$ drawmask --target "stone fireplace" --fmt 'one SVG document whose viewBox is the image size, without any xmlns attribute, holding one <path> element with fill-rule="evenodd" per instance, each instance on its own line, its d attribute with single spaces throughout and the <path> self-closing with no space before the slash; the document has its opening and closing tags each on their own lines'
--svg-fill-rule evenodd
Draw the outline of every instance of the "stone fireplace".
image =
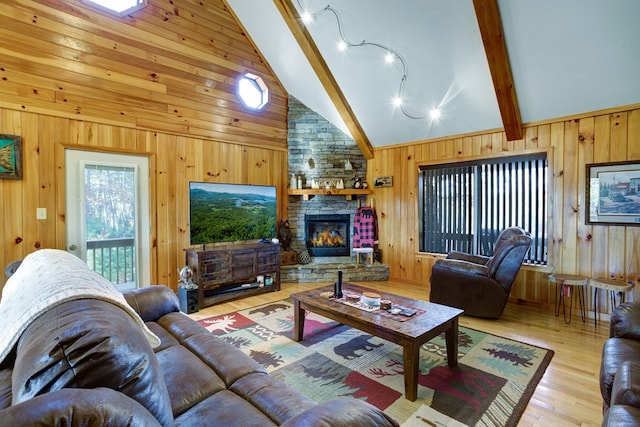
<svg viewBox="0 0 640 427">
<path fill-rule="evenodd" d="M 288 217 L 292 235 L 291 248 L 299 252 L 304 250 L 308 250 L 313 263 L 348 263 L 352 261 L 351 246 L 354 214 L 358 206 L 358 201 L 354 200 L 348 201 L 343 197 L 319 195 L 310 200 L 304 200 L 296 196 L 289 196 Z M 339 218 L 343 223 L 338 230 L 333 230 L 334 235 L 338 233 L 349 243 L 344 242 L 344 247 L 324 247 L 308 248 L 315 232 L 317 240 L 326 230 L 328 221 L 323 218 L 333 218 L 330 225 L 335 225 L 335 219 Z M 311 230 L 307 230 L 309 217 L 312 219 Z M 329 235 L 332 231 L 329 226 Z"/>
<path fill-rule="evenodd" d="M 331 283 L 337 280 L 339 270 L 343 272 L 343 281 L 372 281 L 387 280 L 389 276 L 389 266 L 380 262 L 371 264 L 363 262 L 357 264 L 351 247 L 353 239 L 353 220 L 355 212 L 359 206 L 365 202 L 364 197 L 357 200 L 347 200 L 342 196 L 317 195 L 310 200 L 304 200 L 298 196 L 289 196 L 289 205 L 288 210 L 290 227 L 292 233 L 291 248 L 297 251 L 309 250 L 312 261 L 308 264 L 281 265 L 281 282 L 324 282 Z M 333 247 L 307 248 L 307 232 L 304 220 L 311 218 L 326 218 L 336 216 L 342 218 L 344 222 L 336 229 L 329 228 L 328 235 L 344 234 L 349 241 L 339 248 Z M 328 230 L 326 226 L 319 226 L 317 222 L 315 227 L 311 231 L 311 237 L 314 233 L 321 234 Z M 319 220 L 319 224 L 335 225 L 325 220 Z"/>
<path fill-rule="evenodd" d="M 305 240 L 307 249 L 312 257 L 346 256 L 350 256 L 351 241 L 350 237 L 351 233 L 350 226 L 351 220 L 350 215 L 327 214 L 323 215 L 311 215 L 307 214 L 305 217 Z"/>
<path fill-rule="evenodd" d="M 288 200 L 288 218 L 292 236 L 290 248 L 298 252 L 307 250 L 311 256 L 311 264 L 281 265 L 281 282 L 335 282 L 338 270 L 342 271 L 344 281 L 387 280 L 389 273 L 388 265 L 377 262 L 373 264 L 362 263 L 356 264 L 355 255 L 351 253 L 353 237 L 353 220 L 356 209 L 366 203 L 366 196 L 356 196 L 352 198 L 336 195 L 316 195 L 305 199 L 298 195 L 289 195 Z M 301 177 L 303 189 L 311 188 L 311 180 L 343 179 L 345 188 L 352 188 L 354 177 L 364 179 L 366 175 L 366 160 L 355 142 L 321 116 L 311 110 L 291 96 L 289 100 L 288 129 L 288 176 Z M 352 168 L 344 168 L 347 160 Z"/>
</svg>

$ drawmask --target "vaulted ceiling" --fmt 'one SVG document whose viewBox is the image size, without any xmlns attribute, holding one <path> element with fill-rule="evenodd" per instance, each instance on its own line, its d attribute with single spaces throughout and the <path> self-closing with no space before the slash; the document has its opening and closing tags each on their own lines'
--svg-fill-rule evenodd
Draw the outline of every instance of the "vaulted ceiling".
<svg viewBox="0 0 640 427">
<path fill-rule="evenodd" d="M 330 3 L 318 0 L 227 0 L 234 13 L 289 94 L 293 96 L 353 137 L 367 158 L 371 157 L 373 148 L 461 134 L 504 128 L 508 139 L 521 139 L 522 124 L 640 103 L 640 0 L 624 0 L 335 0 Z M 392 104 L 404 74 L 403 110 Z M 386 48 L 396 53 L 396 61 L 387 65 L 383 59 Z M 353 45 L 343 52 L 335 48 L 341 37 Z M 301 18 L 305 11 L 313 13 L 313 21 L 305 25 Z M 441 116 L 435 118 L 428 113 L 437 108 Z"/>
</svg>

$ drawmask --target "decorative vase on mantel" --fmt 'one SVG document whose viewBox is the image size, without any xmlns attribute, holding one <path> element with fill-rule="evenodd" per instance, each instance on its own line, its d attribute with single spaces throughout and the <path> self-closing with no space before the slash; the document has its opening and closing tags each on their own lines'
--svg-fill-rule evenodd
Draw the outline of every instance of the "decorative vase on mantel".
<svg viewBox="0 0 640 427">
<path fill-rule="evenodd" d="M 303 249 L 299 252 L 298 259 L 299 264 L 309 264 L 311 261 L 311 257 L 307 249 Z"/>
</svg>

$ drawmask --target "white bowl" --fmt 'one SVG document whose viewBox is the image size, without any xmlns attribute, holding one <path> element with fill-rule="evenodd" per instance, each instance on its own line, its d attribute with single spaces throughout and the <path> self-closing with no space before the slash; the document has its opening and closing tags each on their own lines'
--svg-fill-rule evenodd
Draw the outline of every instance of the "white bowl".
<svg viewBox="0 0 640 427">
<path fill-rule="evenodd" d="M 364 292 L 362 295 L 361 300 L 364 304 L 375 307 L 380 306 L 380 302 L 381 298 L 380 295 L 372 292 Z"/>
</svg>

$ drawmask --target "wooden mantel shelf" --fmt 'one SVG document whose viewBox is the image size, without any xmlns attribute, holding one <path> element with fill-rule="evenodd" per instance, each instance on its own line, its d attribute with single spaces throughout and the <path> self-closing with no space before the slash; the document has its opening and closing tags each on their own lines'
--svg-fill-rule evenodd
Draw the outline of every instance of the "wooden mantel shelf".
<svg viewBox="0 0 640 427">
<path fill-rule="evenodd" d="M 354 195 L 356 196 L 361 195 L 369 195 L 373 192 L 369 189 L 302 189 L 290 190 L 292 189 L 288 190 L 288 194 L 292 196 L 302 196 L 303 200 L 309 200 L 317 195 L 332 196 L 342 196 L 346 198 L 346 200 L 352 200 Z"/>
</svg>

